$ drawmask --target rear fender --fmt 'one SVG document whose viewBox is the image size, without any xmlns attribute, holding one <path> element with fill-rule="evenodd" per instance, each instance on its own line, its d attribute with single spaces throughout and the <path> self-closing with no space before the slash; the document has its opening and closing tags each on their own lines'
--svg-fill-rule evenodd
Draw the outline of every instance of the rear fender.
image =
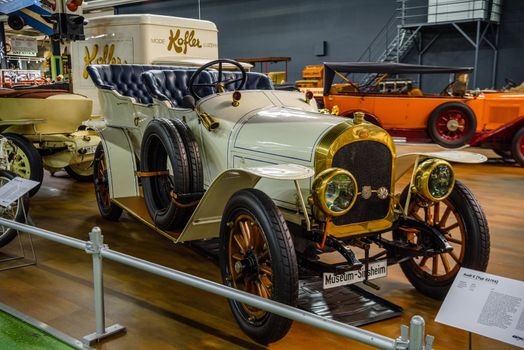
<svg viewBox="0 0 524 350">
<path fill-rule="evenodd" d="M 21 127 L 45 123 L 45 119 L 15 119 L 11 120 L 0 120 L 0 133 L 4 132 L 8 129 L 12 127 L 23 126 Z"/>
<path fill-rule="evenodd" d="M 118 128 L 107 127 L 99 131 L 106 158 L 110 194 L 110 198 L 113 199 L 124 197 L 133 197 L 140 196 L 138 182 L 135 172 L 137 167 L 133 146 L 126 132 L 122 129 Z"/>
<path fill-rule="evenodd" d="M 237 191 L 248 188 L 254 188 L 261 178 L 293 181 L 307 179 L 314 175 L 314 170 L 310 168 L 294 164 L 280 164 L 269 166 L 226 170 L 216 177 L 200 201 L 190 219 L 176 242 L 180 242 L 219 237 L 220 226 L 223 212 L 228 201 Z"/>
</svg>

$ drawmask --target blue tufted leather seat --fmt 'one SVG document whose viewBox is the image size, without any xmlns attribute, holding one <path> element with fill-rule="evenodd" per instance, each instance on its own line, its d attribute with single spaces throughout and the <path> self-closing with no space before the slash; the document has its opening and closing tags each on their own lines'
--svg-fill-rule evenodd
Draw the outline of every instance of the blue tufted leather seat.
<svg viewBox="0 0 524 350">
<path fill-rule="evenodd" d="M 181 107 L 183 97 L 190 94 L 188 86 L 189 80 L 196 69 L 172 69 L 170 70 L 152 70 L 142 73 L 141 78 L 150 95 L 156 99 L 163 101 L 169 101 L 173 107 Z M 203 84 L 212 84 L 212 77 L 210 73 L 204 70 L 199 76 L 197 81 L 194 83 Z M 212 88 L 208 87 L 202 87 L 199 91 L 199 95 L 206 96 L 211 94 L 214 92 Z"/>
<path fill-rule="evenodd" d="M 182 99 L 185 95 L 189 95 L 188 82 L 191 76 L 197 69 L 171 69 L 169 70 L 150 70 L 142 73 L 141 77 L 150 95 L 156 99 L 163 101 L 169 101 L 173 107 L 180 107 L 182 104 Z M 247 77 L 245 86 L 240 89 L 247 90 L 274 90 L 271 80 L 268 77 L 260 73 L 252 72 L 247 72 Z M 210 84 L 217 80 L 218 71 L 204 71 L 199 75 L 197 83 L 204 84 Z M 224 72 L 224 80 L 240 78 L 242 73 L 236 72 Z M 216 92 L 210 87 L 204 87 L 199 90 L 199 95 L 203 96 L 207 96 Z M 225 87 L 227 91 L 235 91 L 235 84 L 230 84 Z"/>
<path fill-rule="evenodd" d="M 87 68 L 88 73 L 96 86 L 101 89 L 114 90 L 122 95 L 135 98 L 139 103 L 146 104 L 152 103 L 152 99 L 150 95 L 140 79 L 140 75 L 144 72 L 150 70 L 162 70 L 167 69 L 171 70 L 177 67 L 169 66 L 146 65 L 130 64 L 112 64 L 110 65 L 89 65 Z"/>
</svg>

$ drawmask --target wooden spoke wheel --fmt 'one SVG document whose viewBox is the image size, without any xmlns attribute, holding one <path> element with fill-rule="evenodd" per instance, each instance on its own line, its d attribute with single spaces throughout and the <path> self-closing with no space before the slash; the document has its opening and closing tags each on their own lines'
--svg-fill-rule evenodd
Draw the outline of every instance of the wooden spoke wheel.
<svg viewBox="0 0 524 350">
<path fill-rule="evenodd" d="M 411 258 L 400 263 L 402 270 L 410 282 L 421 292 L 431 297 L 439 299 L 444 298 L 460 268 L 465 267 L 482 271 L 486 270 L 489 258 L 490 243 L 488 226 L 485 216 L 479 203 L 467 187 L 457 180 L 452 192 L 444 201 L 437 203 L 428 202 L 413 193 L 408 212 L 411 217 L 427 225 L 439 229 L 453 248 L 450 252 L 443 253 L 431 256 L 422 256 Z M 410 228 L 393 230 L 393 239 L 420 246 L 426 250 L 434 247 L 432 240 L 426 233 Z M 408 187 L 401 194 L 401 203 L 405 203 Z"/>
<path fill-rule="evenodd" d="M 95 195 L 97 203 L 101 216 L 109 220 L 115 221 L 119 219 L 122 213 L 122 209 L 113 203 L 111 201 L 109 189 L 109 184 L 106 159 L 105 156 L 105 151 L 101 142 L 97 147 L 93 164 L 93 176 L 95 191 Z"/>
<path fill-rule="evenodd" d="M 8 206 L 4 207 L 0 206 L 0 217 L 4 219 L 11 220 L 19 222 L 25 222 L 24 209 L 27 213 L 28 207 L 28 195 L 26 194 L 19 199 Z M 10 242 L 16 237 L 17 231 L 11 228 L 6 227 L 0 225 L 0 248 L 6 245 Z M 8 171 L 0 170 L 0 188 L 17 176 L 17 174 Z"/>
<path fill-rule="evenodd" d="M 30 191 L 28 195 L 32 196 L 38 192 L 43 179 L 43 168 L 42 159 L 36 148 L 34 146 L 30 141 L 21 135 L 9 133 L 2 134 L 13 143 L 15 147 L 11 147 L 8 143 L 7 149 L 11 162 L 11 171 L 22 178 L 29 179 L 39 182 L 39 184 Z"/>
<path fill-rule="evenodd" d="M 421 273 L 427 274 L 428 278 L 432 278 L 436 280 L 446 280 L 455 276 L 463 263 L 465 248 L 465 227 L 460 216 L 448 199 L 441 202 L 431 203 L 423 202 L 419 198 L 411 202 L 409 211 L 409 215 L 431 226 L 438 227 L 453 248 L 452 251 L 428 257 L 418 257 L 414 259 L 415 264 Z M 424 237 L 419 233 L 412 233 L 407 235 L 407 239 L 410 243 L 424 245 Z"/>
<path fill-rule="evenodd" d="M 264 298 L 271 298 L 272 292 L 272 272 L 271 255 L 269 251 L 268 245 L 261 228 L 254 218 L 248 214 L 240 214 L 234 222 L 230 222 L 231 230 L 229 238 L 229 266 L 231 273 L 231 278 L 233 287 Z M 267 312 L 256 308 L 246 304 L 241 305 L 247 317 L 250 321 L 259 321 L 267 316 Z"/>
<path fill-rule="evenodd" d="M 433 141 L 442 146 L 448 148 L 455 148 L 460 147 L 468 143 L 474 135 L 476 130 L 477 124 L 474 112 L 465 103 L 449 102 L 439 106 L 432 111 L 428 119 L 427 126 L 427 130 L 429 135 Z"/>
<path fill-rule="evenodd" d="M 224 284 L 255 295 L 290 305 L 295 307 L 298 296 L 298 269 L 293 242 L 284 218 L 274 203 L 266 194 L 256 189 L 245 189 L 237 192 L 229 199 L 223 214 L 220 233 L 220 266 Z M 246 334 L 259 343 L 266 344 L 277 341 L 286 335 L 292 324 L 291 320 L 270 313 L 252 306 L 229 299 L 232 312 L 240 327 Z"/>
</svg>

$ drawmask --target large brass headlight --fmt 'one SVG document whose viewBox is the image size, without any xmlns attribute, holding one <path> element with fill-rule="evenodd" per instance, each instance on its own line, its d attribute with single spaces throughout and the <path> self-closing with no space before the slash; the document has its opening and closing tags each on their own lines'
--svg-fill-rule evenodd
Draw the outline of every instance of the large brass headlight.
<svg viewBox="0 0 524 350">
<path fill-rule="evenodd" d="M 357 197 L 357 184 L 353 175 L 346 170 L 339 168 L 330 168 L 323 171 L 317 175 L 313 183 L 313 198 L 314 202 L 326 215 L 335 217 L 344 215 L 349 211 L 354 204 Z"/>
<path fill-rule="evenodd" d="M 439 159 L 428 159 L 421 163 L 416 170 L 415 175 L 414 184 L 418 193 L 427 199 L 434 202 L 441 201 L 448 197 L 453 189 L 455 181 L 453 169 L 447 161 Z"/>
</svg>

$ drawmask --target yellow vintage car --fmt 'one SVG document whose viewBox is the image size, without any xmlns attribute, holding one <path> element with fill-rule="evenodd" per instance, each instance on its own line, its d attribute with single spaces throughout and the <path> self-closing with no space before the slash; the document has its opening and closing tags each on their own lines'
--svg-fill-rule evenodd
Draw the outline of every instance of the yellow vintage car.
<svg viewBox="0 0 524 350">
<path fill-rule="evenodd" d="M 65 90 L 33 88 L 29 89 L 0 89 L 0 133 L 12 141 L 13 148 L 9 149 L 11 164 L 11 171 L 24 178 L 42 182 L 44 168 L 53 173 L 64 168 L 70 176 L 81 181 L 89 181 L 92 177 L 92 164 L 95 150 L 99 140 L 97 134 L 82 124 L 90 118 L 92 109 L 92 100 L 80 95 L 72 94 Z M 31 195 L 35 194 L 40 186 L 31 191 Z"/>
<path fill-rule="evenodd" d="M 25 213 L 27 213 L 29 205 L 28 197 L 27 193 L 23 196 L 6 206 L 0 205 L 0 218 L 21 222 L 25 222 Z M 7 150 L 8 148 L 13 146 L 9 140 L 0 135 L 0 189 L 6 184 L 12 180 L 16 175 L 10 171 L 11 164 Z M 0 248 L 6 245 L 16 237 L 17 231 L 11 228 L 9 228 L 0 225 Z"/>
</svg>

